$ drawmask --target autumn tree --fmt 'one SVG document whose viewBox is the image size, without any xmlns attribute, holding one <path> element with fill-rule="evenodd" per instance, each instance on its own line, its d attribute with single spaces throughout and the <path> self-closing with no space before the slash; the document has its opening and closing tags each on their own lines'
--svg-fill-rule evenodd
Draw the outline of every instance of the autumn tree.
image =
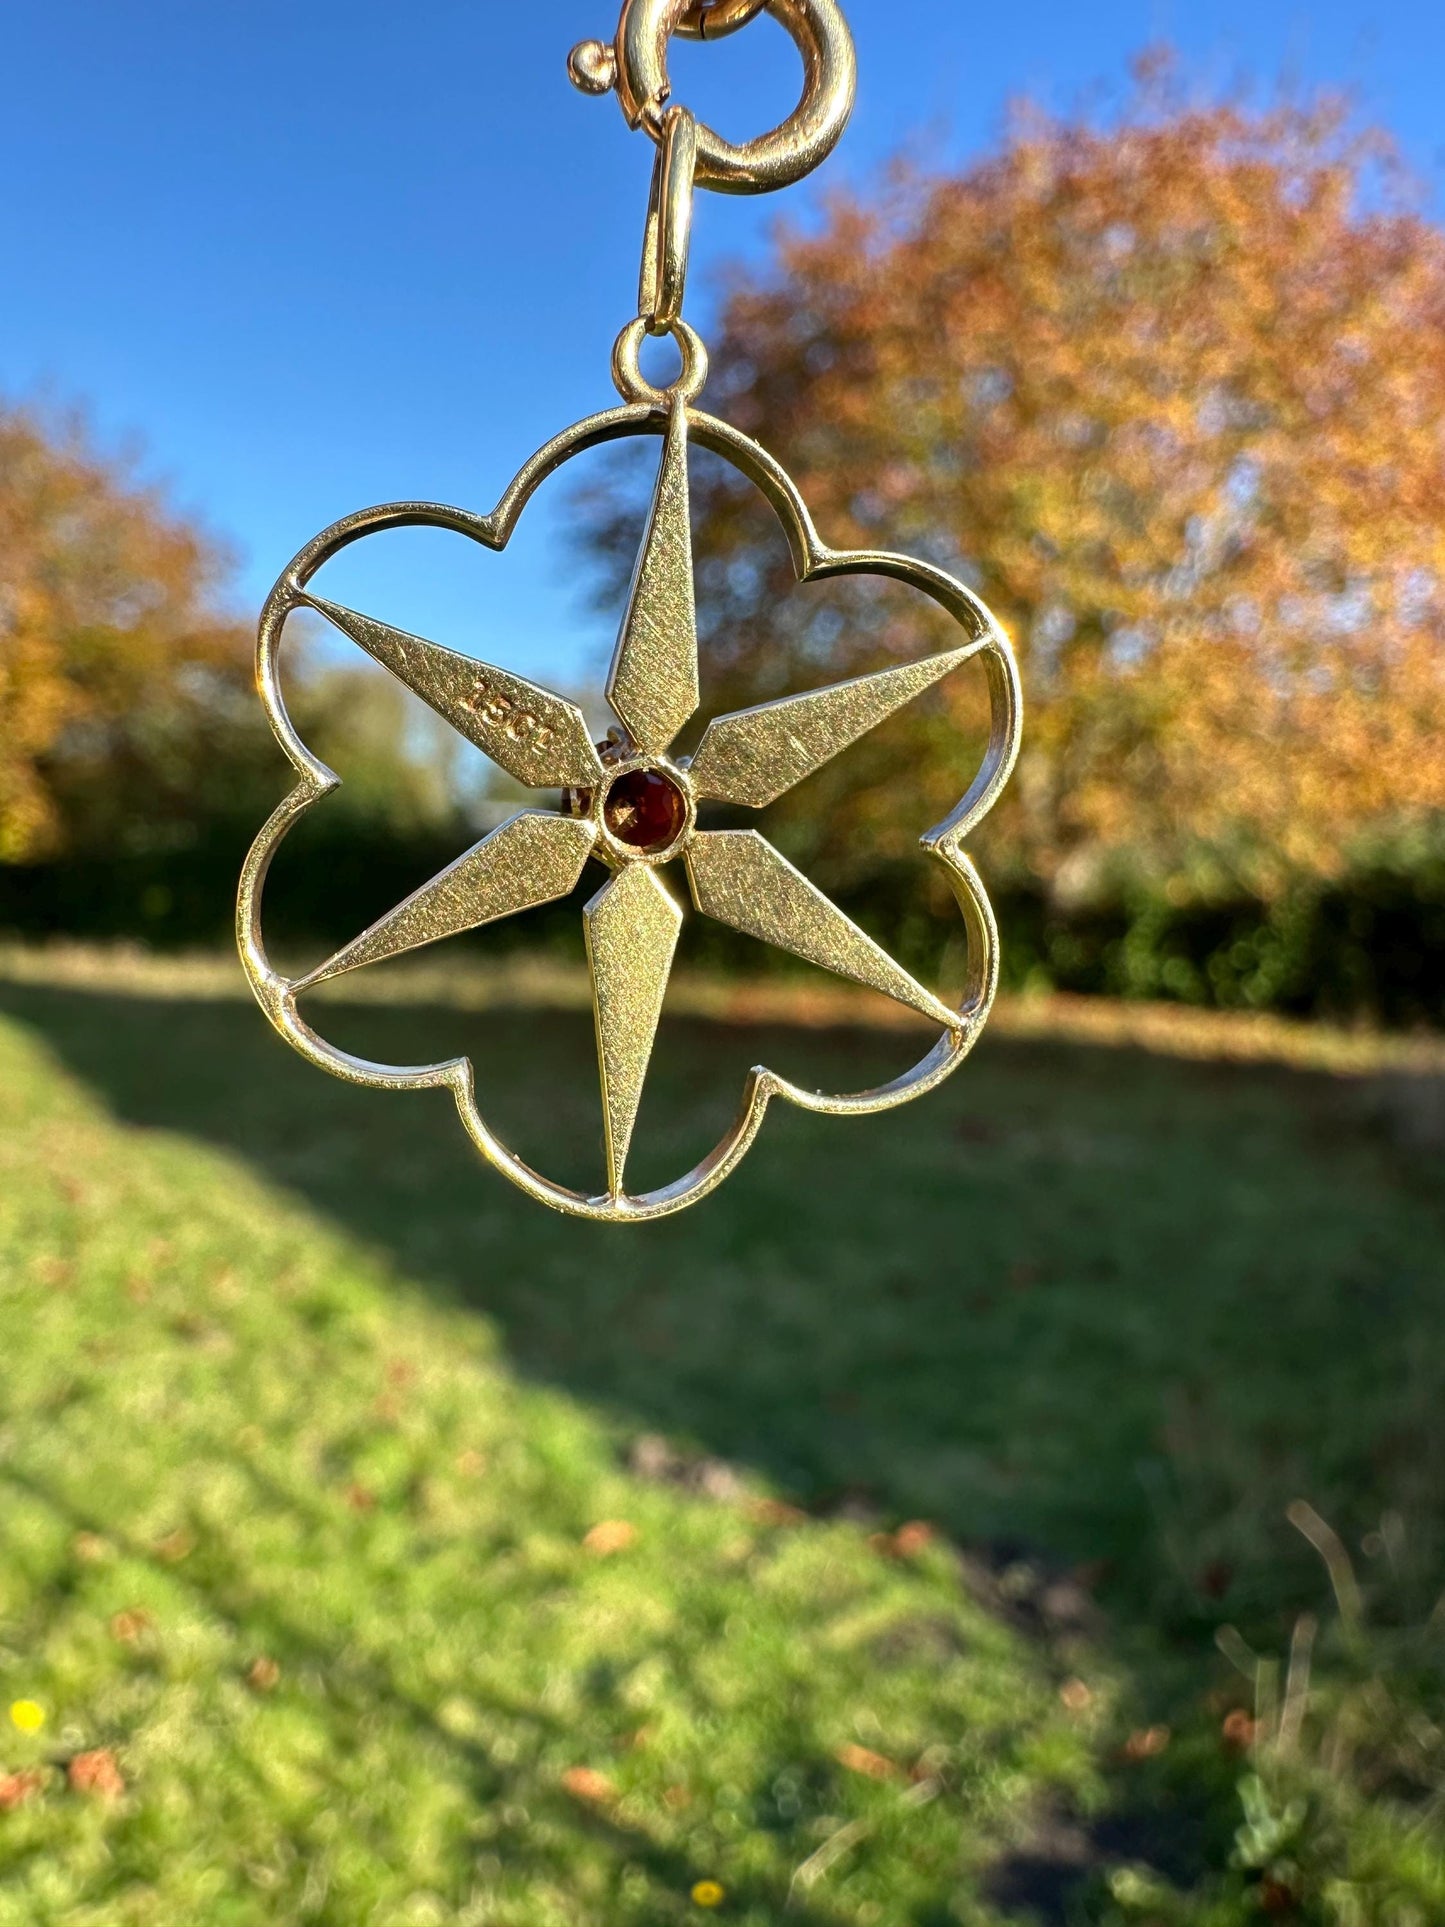
<svg viewBox="0 0 1445 1927">
<path fill-rule="evenodd" d="M 1026 754 L 991 828 L 992 853 L 1066 893 L 1122 859 L 1158 869 L 1207 844 L 1267 889 L 1293 867 L 1328 871 L 1363 829 L 1445 807 L 1445 491 L 1445 238 L 1398 193 L 1382 142 L 1353 136 L 1338 106 L 1190 105 L 1157 60 L 1144 64 L 1134 106 L 1109 126 L 1020 114 L 1000 152 L 949 177 L 901 171 L 876 199 L 835 197 L 818 232 L 781 232 L 769 268 L 732 289 L 713 347 L 712 407 L 763 439 L 796 476 L 830 542 L 920 552 L 957 569 L 982 593 L 1015 638 L 1026 687 Z M 819 682 L 943 641 L 896 599 L 799 588 L 755 495 L 712 468 L 698 485 L 705 661 L 728 702 Z M 836 883 L 901 850 L 961 789 L 957 735 L 975 716 L 960 678 L 895 724 L 884 755 L 862 750 L 795 796 L 790 839 Z M 629 546 L 615 499 L 592 500 L 592 536 L 605 555 Z"/>
<path fill-rule="evenodd" d="M 217 603 L 225 559 L 197 529 L 136 480 L 127 463 L 101 458 L 75 423 L 54 429 L 23 410 L 0 410 L 0 860 L 13 862 L 57 852 L 80 840 L 111 842 L 201 809 L 227 764 L 229 731 L 240 721 L 251 684 L 249 635 Z"/>
</svg>

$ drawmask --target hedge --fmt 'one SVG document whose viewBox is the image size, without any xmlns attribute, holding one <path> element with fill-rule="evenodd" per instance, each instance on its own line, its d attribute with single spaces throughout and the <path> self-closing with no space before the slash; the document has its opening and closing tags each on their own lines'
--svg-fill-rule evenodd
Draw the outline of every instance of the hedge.
<svg viewBox="0 0 1445 1927">
<path fill-rule="evenodd" d="M 1305 879 L 1269 903 L 1244 893 L 1174 902 L 1167 891 L 1135 886 L 1103 901 L 1063 908 L 1030 883 L 992 889 L 1002 934 L 1005 984 L 1226 1008 L 1250 1008 L 1398 1027 L 1445 1027 L 1445 835 L 1432 835 L 1363 856 L 1333 881 Z M 139 940 L 162 949 L 229 942 L 235 881 L 249 832 L 224 824 L 210 826 L 185 848 L 35 866 L 0 866 L 0 932 L 29 939 L 59 936 Z M 475 833 L 463 827 L 405 836 L 339 819 L 291 839 L 267 888 L 274 927 L 299 941 L 339 943 L 453 859 Z M 938 968 L 949 923 L 918 915 L 914 875 L 882 879 L 846 906 L 913 968 L 925 973 Z M 695 954 L 722 968 L 778 968 L 761 947 L 712 925 Z M 563 906 L 496 930 L 502 942 L 557 942 L 570 912 Z"/>
</svg>

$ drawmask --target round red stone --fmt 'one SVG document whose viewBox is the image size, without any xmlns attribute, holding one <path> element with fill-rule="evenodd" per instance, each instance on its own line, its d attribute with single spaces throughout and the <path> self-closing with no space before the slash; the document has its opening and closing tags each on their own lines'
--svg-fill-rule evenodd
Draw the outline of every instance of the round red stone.
<svg viewBox="0 0 1445 1927">
<path fill-rule="evenodd" d="M 603 803 L 603 817 L 609 831 L 620 843 L 649 852 L 665 849 L 675 841 L 687 822 L 687 802 L 679 786 L 662 771 L 640 768 L 621 773 L 610 786 Z"/>
</svg>

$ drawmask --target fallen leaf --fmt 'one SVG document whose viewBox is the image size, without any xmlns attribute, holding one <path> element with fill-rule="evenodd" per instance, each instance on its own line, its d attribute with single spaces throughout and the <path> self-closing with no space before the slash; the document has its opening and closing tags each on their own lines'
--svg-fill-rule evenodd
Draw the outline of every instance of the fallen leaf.
<svg viewBox="0 0 1445 1927">
<path fill-rule="evenodd" d="M 246 1677 L 249 1684 L 258 1691 L 269 1691 L 278 1683 L 281 1671 L 278 1663 L 272 1658 L 266 1655 L 260 1655 L 254 1660 L 248 1670 Z"/>
<path fill-rule="evenodd" d="M 69 1785 L 77 1792 L 89 1793 L 105 1799 L 116 1799 L 125 1791 L 125 1783 L 113 1754 L 107 1749 L 96 1749 L 73 1756 L 66 1771 Z"/>
<path fill-rule="evenodd" d="M 614 1803 L 618 1797 L 618 1790 L 607 1776 L 593 1769 L 579 1766 L 564 1770 L 560 1783 L 571 1796 L 588 1804 L 601 1806 Z"/>
<path fill-rule="evenodd" d="M 113 1615 L 109 1623 L 109 1629 L 113 1637 L 123 1643 L 134 1643 L 153 1623 L 150 1614 L 140 1607 L 120 1610 Z"/>
<path fill-rule="evenodd" d="M 1059 1699 L 1068 1710 L 1076 1713 L 1084 1711 L 1092 1704 L 1093 1692 L 1084 1681 L 1076 1677 L 1072 1677 L 1061 1684 L 1058 1690 Z"/>
<path fill-rule="evenodd" d="M 607 1556 L 623 1551 L 633 1544 L 637 1536 L 636 1528 L 628 1520 L 601 1520 L 586 1533 L 582 1542 L 587 1551 L 597 1556 Z"/>
<path fill-rule="evenodd" d="M 354 1481 L 348 1486 L 345 1496 L 347 1505 L 353 1510 L 359 1512 L 367 1512 L 375 1508 L 376 1502 L 375 1494 L 363 1484 Z"/>
<path fill-rule="evenodd" d="M 1260 1725 L 1245 1709 L 1235 1708 L 1226 1715 L 1221 1726 L 1222 1737 L 1226 1744 L 1239 1750 L 1246 1750 L 1255 1742 Z"/>
<path fill-rule="evenodd" d="M 1158 1756 L 1167 1748 L 1171 1738 L 1170 1728 L 1165 1725 L 1155 1725 L 1150 1727 L 1131 1731 L 1121 1749 L 1123 1758 L 1129 1761 L 1136 1761 Z"/>
<path fill-rule="evenodd" d="M 0 1777 L 0 1811 L 9 1811 L 19 1806 L 41 1791 L 44 1781 L 44 1775 L 40 1770 L 31 1768 Z"/>
<path fill-rule="evenodd" d="M 901 1771 L 895 1762 L 880 1754 L 860 1745 L 848 1743 L 835 1750 L 835 1759 L 849 1771 L 879 1780 L 899 1777 Z"/>
<path fill-rule="evenodd" d="M 923 1551 L 935 1538 L 934 1528 L 926 1521 L 916 1520 L 903 1524 L 893 1535 L 892 1544 L 895 1555 L 904 1558 L 912 1557 Z"/>
</svg>

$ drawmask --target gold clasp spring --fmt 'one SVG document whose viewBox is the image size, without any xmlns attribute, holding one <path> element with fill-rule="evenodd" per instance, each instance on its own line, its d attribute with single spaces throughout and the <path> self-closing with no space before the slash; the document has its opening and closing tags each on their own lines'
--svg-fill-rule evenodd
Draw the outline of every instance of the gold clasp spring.
<svg viewBox="0 0 1445 1927">
<path fill-rule="evenodd" d="M 764 9 L 767 0 L 692 0 L 681 17 L 675 32 L 684 37 L 702 39 L 716 39 L 724 37 L 747 23 Z"/>
<path fill-rule="evenodd" d="M 729 143 L 704 123 L 696 124 L 696 183 L 723 192 L 746 194 L 771 191 L 799 181 L 831 153 L 849 119 L 856 91 L 856 64 L 851 36 L 837 0 L 661 0 L 625 0 L 614 43 L 580 42 L 569 58 L 569 74 L 582 91 L 599 94 L 614 90 L 631 127 L 642 127 L 660 143 L 671 90 L 667 69 L 667 43 L 672 36 L 715 38 L 733 32 L 765 9 L 784 27 L 798 47 L 804 66 L 804 89 L 796 110 L 775 129 L 742 144 Z"/>
</svg>

